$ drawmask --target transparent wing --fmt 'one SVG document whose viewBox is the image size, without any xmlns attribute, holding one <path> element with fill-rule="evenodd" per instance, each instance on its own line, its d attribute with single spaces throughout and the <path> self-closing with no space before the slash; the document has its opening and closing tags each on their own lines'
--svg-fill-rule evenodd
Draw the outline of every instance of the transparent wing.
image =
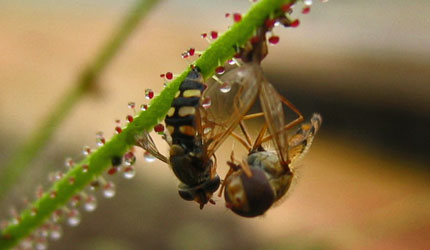
<svg viewBox="0 0 430 250">
<path fill-rule="evenodd" d="M 210 157 L 238 124 L 242 118 L 248 111 L 254 102 L 257 96 L 261 82 L 262 76 L 262 72 L 258 63 L 248 63 L 236 68 L 226 71 L 220 78 L 224 85 L 212 79 L 207 82 L 208 87 L 204 94 L 203 100 L 210 100 L 211 104 L 210 107 L 205 108 L 205 105 L 202 105 L 201 111 L 204 135 L 204 141 L 208 155 Z"/>
<path fill-rule="evenodd" d="M 293 164 L 300 160 L 306 153 L 309 149 L 311 145 L 315 135 L 321 126 L 322 120 L 321 116 L 318 114 L 313 114 L 309 122 L 302 124 L 300 128 L 296 132 L 295 134 L 290 137 L 288 142 L 289 146 L 289 155 L 292 164 Z"/>
<path fill-rule="evenodd" d="M 262 108 L 268 128 L 269 132 L 272 137 L 276 151 L 281 162 L 289 162 L 288 141 L 288 137 L 287 132 L 284 128 L 286 124 L 285 123 L 285 116 L 283 108 L 283 105 L 278 93 L 270 83 L 265 80 L 262 84 L 259 95 L 261 103 Z"/>
<path fill-rule="evenodd" d="M 161 154 L 158 150 L 152 138 L 149 134 L 148 131 L 143 131 L 142 133 L 136 136 L 136 145 L 141 147 L 155 157 L 160 160 L 168 164 L 169 164 L 169 162 L 168 158 Z"/>
</svg>

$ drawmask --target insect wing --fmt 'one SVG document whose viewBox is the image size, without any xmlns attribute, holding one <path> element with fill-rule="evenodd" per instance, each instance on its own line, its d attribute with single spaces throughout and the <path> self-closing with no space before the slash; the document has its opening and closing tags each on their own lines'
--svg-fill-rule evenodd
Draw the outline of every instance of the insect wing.
<svg viewBox="0 0 430 250">
<path fill-rule="evenodd" d="M 160 160 L 166 163 L 169 163 L 169 160 L 163 155 L 159 152 L 152 138 L 149 134 L 148 131 L 144 131 L 136 137 L 136 144 L 141 147 L 155 157 Z"/>
<path fill-rule="evenodd" d="M 309 149 L 311 145 L 315 135 L 321 126 L 322 120 L 321 116 L 318 114 L 313 114 L 310 120 L 310 122 L 302 124 L 300 128 L 296 132 L 295 134 L 290 137 L 288 142 L 289 146 L 289 156 L 293 164 L 301 159 L 306 153 Z"/>
<path fill-rule="evenodd" d="M 272 137 L 273 142 L 279 158 L 283 162 L 289 162 L 288 149 L 288 139 L 287 132 L 284 128 L 285 124 L 285 116 L 282 102 L 277 92 L 274 88 L 272 84 L 264 80 L 261 87 L 259 96 L 261 102 L 262 108 L 268 127 L 269 132 Z"/>
<path fill-rule="evenodd" d="M 259 89 L 262 77 L 262 72 L 260 66 L 255 63 L 248 63 L 236 68 L 225 72 L 221 78 L 222 84 L 212 79 L 207 82 L 208 87 L 204 94 L 204 98 L 209 99 L 211 103 L 210 107 L 206 108 L 202 107 L 201 109 L 204 125 L 204 139 L 207 146 L 207 151 L 208 155 L 212 155 L 215 151 L 239 123 L 242 118 L 248 111 L 256 99 Z"/>
</svg>

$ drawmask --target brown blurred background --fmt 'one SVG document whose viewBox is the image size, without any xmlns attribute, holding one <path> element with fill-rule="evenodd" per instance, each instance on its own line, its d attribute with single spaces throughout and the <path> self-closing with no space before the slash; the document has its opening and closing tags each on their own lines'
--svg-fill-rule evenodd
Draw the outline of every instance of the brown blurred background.
<svg viewBox="0 0 430 250">
<path fill-rule="evenodd" d="M 309 15 L 299 15 L 302 24 L 296 29 L 276 28 L 275 33 L 281 37 L 280 43 L 272 47 L 264 65 L 267 76 L 278 89 L 308 116 L 313 112 L 320 112 L 324 119 L 322 128 L 300 169 L 298 180 L 289 197 L 261 218 L 247 219 L 237 217 L 225 208 L 223 200 L 200 211 L 196 204 L 182 201 L 177 194 L 177 181 L 169 168 L 159 162 L 148 164 L 139 156 L 137 177 L 127 182 L 120 176 L 111 177 L 117 185 L 117 196 L 110 201 L 99 196 L 99 208 L 91 214 L 83 212 L 83 220 L 77 228 L 64 227 L 64 236 L 59 242 L 49 242 L 52 249 L 430 249 L 430 185 L 429 181 L 430 115 L 430 2 L 422 0 L 360 1 L 332 1 L 324 4 L 316 1 Z M 70 87 L 77 74 L 95 54 L 133 2 L 127 1 L 98 0 L 52 1 L 35 0 L 26 3 L 9 0 L 0 2 L 0 117 L 0 164 L 4 164 L 8 158 L 37 126 Z M 201 33 L 213 30 L 224 31 L 232 21 L 224 18 L 225 12 L 245 12 L 249 5 L 248 1 L 172 1 L 160 3 L 142 24 L 103 75 L 96 90 L 85 97 L 74 109 L 41 156 L 37 158 L 19 184 L 0 205 L 0 218 L 7 218 L 11 206 L 22 207 L 20 200 L 24 197 L 32 197 L 36 186 L 42 184 L 47 187 L 47 172 L 63 169 L 64 158 L 70 156 L 77 160 L 81 159 L 81 150 L 84 145 L 95 146 L 95 132 L 102 130 L 108 136 L 113 135 L 114 119 L 122 119 L 131 112 L 126 106 L 129 101 L 145 104 L 144 91 L 147 87 L 159 92 L 164 84 L 158 75 L 167 71 L 180 73 L 188 64 L 180 58 L 180 53 L 192 46 L 202 51 L 207 45 L 200 37 Z M 230 153 L 229 147 L 218 153 L 219 162 L 225 162 Z M 166 144 L 157 138 L 161 152 L 167 152 Z M 227 171 L 226 166 L 219 166 L 221 173 Z"/>
</svg>

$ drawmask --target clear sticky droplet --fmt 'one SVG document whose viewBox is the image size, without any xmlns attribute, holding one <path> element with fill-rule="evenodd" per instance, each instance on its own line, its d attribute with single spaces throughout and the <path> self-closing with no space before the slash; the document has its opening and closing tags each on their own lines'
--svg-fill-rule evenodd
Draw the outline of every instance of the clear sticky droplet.
<svg viewBox="0 0 430 250">
<path fill-rule="evenodd" d="M 109 182 L 105 184 L 103 188 L 103 194 L 105 198 L 111 198 L 115 196 L 116 191 L 115 189 L 115 185 L 111 182 Z"/>
<path fill-rule="evenodd" d="M 64 173 L 60 171 L 57 171 L 55 177 L 56 181 L 58 181 L 62 179 L 64 175 Z"/>
<path fill-rule="evenodd" d="M 129 123 L 133 122 L 134 119 L 132 115 L 127 115 L 126 118 L 127 122 Z"/>
<path fill-rule="evenodd" d="M 18 217 L 13 217 L 10 221 L 11 224 L 14 225 L 18 225 L 20 220 Z"/>
<path fill-rule="evenodd" d="M 231 85 L 228 83 L 223 83 L 220 87 L 220 91 L 223 93 L 228 93 L 231 89 Z"/>
<path fill-rule="evenodd" d="M 62 210 L 58 210 L 60 209 L 56 210 L 53 214 L 52 213 L 51 220 L 55 223 L 59 222 L 62 218 L 63 214 Z"/>
<path fill-rule="evenodd" d="M 46 239 L 42 238 L 37 238 L 35 242 L 34 247 L 35 250 L 46 250 L 48 248 L 48 244 Z"/>
<path fill-rule="evenodd" d="M 85 211 L 90 212 L 94 211 L 97 207 L 97 201 L 95 196 L 91 195 L 89 195 L 85 200 L 84 207 Z"/>
<path fill-rule="evenodd" d="M 74 165 L 74 160 L 73 162 L 72 158 L 68 157 L 69 158 L 66 158 L 65 162 L 65 166 L 68 168 L 72 168 Z"/>
<path fill-rule="evenodd" d="M 303 3 L 308 6 L 312 5 L 312 2 L 314 1 L 310 0 L 304 0 Z"/>
<path fill-rule="evenodd" d="M 91 191 L 95 191 L 99 186 L 100 188 L 100 181 L 96 180 L 94 182 L 93 180 L 90 184 L 90 189 Z"/>
<path fill-rule="evenodd" d="M 33 250 L 34 248 L 34 242 L 32 238 L 30 237 L 28 237 L 26 238 L 20 242 L 20 248 L 18 249 L 27 250 Z"/>
<path fill-rule="evenodd" d="M 150 153 L 146 151 L 145 151 L 143 156 L 144 156 L 145 161 L 148 162 L 154 162 L 156 158 Z"/>
<path fill-rule="evenodd" d="M 154 93 L 152 89 L 146 89 L 145 92 L 145 98 L 149 100 L 153 98 L 154 97 Z"/>
<path fill-rule="evenodd" d="M 190 57 L 189 56 L 189 55 L 188 51 L 186 51 L 182 53 L 181 56 L 183 59 Z"/>
<path fill-rule="evenodd" d="M 128 108 L 133 109 L 134 109 L 136 105 L 135 102 L 129 102 L 128 104 Z"/>
<path fill-rule="evenodd" d="M 133 152 L 126 152 L 128 153 L 124 154 L 124 165 L 126 166 L 130 166 L 134 164 L 135 164 L 136 160 L 136 158 Z"/>
<path fill-rule="evenodd" d="M 127 166 L 129 167 L 125 167 L 123 171 L 124 171 L 123 174 L 124 178 L 129 179 L 131 179 L 135 177 L 136 173 L 135 168 L 132 166 Z"/>
<path fill-rule="evenodd" d="M 42 225 L 39 230 L 39 236 L 45 238 L 47 238 L 49 234 L 49 225 L 47 224 L 43 225 Z"/>
<path fill-rule="evenodd" d="M 209 97 L 205 97 L 202 102 L 202 107 L 206 109 L 210 108 L 211 106 L 211 98 Z"/>
<path fill-rule="evenodd" d="M 122 132 L 122 128 L 118 126 L 115 127 L 115 132 L 116 134 L 120 134 Z"/>
<path fill-rule="evenodd" d="M 76 207 L 80 204 L 81 198 L 81 196 L 80 195 L 77 195 L 73 196 L 70 200 L 70 206 L 75 207 Z"/>
<path fill-rule="evenodd" d="M 85 164 L 83 165 L 82 166 L 82 172 L 86 173 L 86 171 L 87 173 L 89 169 L 89 165 Z"/>
<path fill-rule="evenodd" d="M 75 226 L 79 225 L 79 224 L 81 220 L 81 216 L 78 210 L 76 209 L 72 209 L 72 210 L 68 212 L 67 217 L 68 215 L 67 221 L 69 226 L 75 227 Z"/>
<path fill-rule="evenodd" d="M 148 108 L 147 104 L 142 104 L 140 107 L 141 111 L 146 111 Z"/>
<path fill-rule="evenodd" d="M 101 132 L 97 132 L 96 135 L 96 143 L 98 147 L 99 145 L 99 147 L 104 145 L 106 141 L 106 139 L 104 137 L 103 132 L 99 131 Z"/>
<path fill-rule="evenodd" d="M 59 240 L 62 236 L 63 233 L 62 230 L 61 226 L 57 224 L 53 224 L 52 226 L 51 224 L 50 235 L 49 234 L 50 238 L 50 239 L 55 240 Z"/>
<path fill-rule="evenodd" d="M 84 156 L 88 156 L 91 152 L 91 148 L 89 146 L 85 146 L 84 145 L 83 150 L 82 152 Z"/>
</svg>

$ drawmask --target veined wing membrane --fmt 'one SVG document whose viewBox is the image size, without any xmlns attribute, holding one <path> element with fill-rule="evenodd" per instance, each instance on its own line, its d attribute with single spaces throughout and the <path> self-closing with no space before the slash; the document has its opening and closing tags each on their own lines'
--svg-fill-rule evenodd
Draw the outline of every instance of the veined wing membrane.
<svg viewBox="0 0 430 250">
<path fill-rule="evenodd" d="M 287 132 L 284 128 L 286 124 L 285 123 L 285 114 L 284 114 L 282 102 L 277 92 L 271 84 L 265 80 L 264 81 L 261 87 L 259 96 L 261 102 L 262 108 L 268 128 L 270 134 L 279 158 L 281 162 L 289 162 L 288 149 L 288 139 Z"/>
<path fill-rule="evenodd" d="M 169 164 L 169 160 L 163 155 L 159 152 L 155 144 L 148 131 L 143 131 L 142 133 L 137 136 L 136 137 L 136 144 L 141 147 L 155 157 L 160 160 L 168 164 Z"/>
<path fill-rule="evenodd" d="M 227 88 L 223 85 L 212 79 L 207 82 L 208 87 L 204 94 L 204 98 L 210 98 L 211 102 L 211 106 L 205 110 L 203 107 L 201 111 L 206 132 L 203 137 L 205 141 L 206 148 L 208 156 L 211 156 L 226 138 L 234 129 L 239 123 L 242 118 L 248 111 L 254 103 L 260 88 L 262 77 L 262 73 L 261 69 L 257 63 L 248 63 L 236 68 L 235 68 L 224 73 L 221 78 L 221 81 L 227 84 Z"/>
</svg>

